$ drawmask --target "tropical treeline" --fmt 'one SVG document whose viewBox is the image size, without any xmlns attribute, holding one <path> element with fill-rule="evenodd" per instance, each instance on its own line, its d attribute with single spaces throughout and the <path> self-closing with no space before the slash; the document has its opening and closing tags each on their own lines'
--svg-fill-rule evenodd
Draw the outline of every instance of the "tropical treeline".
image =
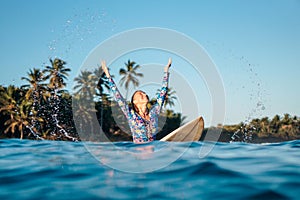
<svg viewBox="0 0 300 200">
<path fill-rule="evenodd" d="M 260 119 L 256 118 L 257 119 L 253 119 L 248 123 L 242 123 L 235 125 L 228 125 L 216 127 L 210 127 L 210 134 L 221 132 L 221 134 L 218 140 L 224 142 L 232 142 L 236 141 L 241 142 L 251 142 L 255 143 L 270 142 L 279 142 L 284 141 L 295 140 L 300 139 L 300 118 L 297 116 L 292 116 L 286 113 L 282 116 L 276 115 L 272 118 L 264 117 Z M 209 131 L 206 129 L 204 133 L 205 134 Z"/>
<path fill-rule="evenodd" d="M 111 140 L 109 141 L 131 140 L 130 132 L 126 120 L 119 107 L 115 102 L 110 93 L 107 79 L 101 67 L 95 67 L 92 71 L 86 70 L 82 71 L 74 80 L 75 83 L 72 94 L 66 89 L 68 76 L 71 69 L 66 66 L 67 63 L 61 59 L 55 58 L 54 60 L 50 59 L 50 65 L 46 66 L 41 69 L 33 68 L 28 71 L 27 75 L 21 78 L 26 83 L 19 87 L 12 85 L 5 87 L 0 85 L 0 138 L 16 138 L 62 140 L 68 140 L 75 141 L 79 140 L 100 141 Z M 157 136 L 158 139 L 180 126 L 184 118 L 180 113 L 176 113 L 170 109 L 174 104 L 175 96 L 175 91 L 170 88 L 167 95 L 164 112 L 160 115 L 161 121 L 161 130 Z M 136 88 L 139 84 L 139 78 L 144 75 L 138 71 L 142 67 L 135 62 L 128 60 L 123 67 L 120 68 L 119 73 L 121 77 L 120 84 L 128 91 L 131 84 Z M 151 99 L 152 104 L 156 99 Z"/>
</svg>

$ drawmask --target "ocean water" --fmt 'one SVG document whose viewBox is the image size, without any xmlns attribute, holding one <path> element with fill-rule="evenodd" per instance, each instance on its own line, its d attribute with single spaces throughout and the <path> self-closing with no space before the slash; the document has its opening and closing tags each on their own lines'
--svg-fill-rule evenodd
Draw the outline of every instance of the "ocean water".
<svg viewBox="0 0 300 200">
<path fill-rule="evenodd" d="M 300 140 L 280 143 L 266 144 L 232 143 L 197 142 L 189 143 L 172 143 L 156 141 L 148 144 L 138 145 L 128 142 L 106 143 L 78 142 L 46 141 L 39 141 L 11 139 L 0 140 L 0 199 L 110 199 L 300 199 Z"/>
</svg>

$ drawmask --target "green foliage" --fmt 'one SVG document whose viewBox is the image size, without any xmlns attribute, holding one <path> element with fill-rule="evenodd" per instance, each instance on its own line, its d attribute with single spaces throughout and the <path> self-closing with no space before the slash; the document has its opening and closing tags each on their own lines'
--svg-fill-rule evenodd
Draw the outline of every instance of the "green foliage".
<svg viewBox="0 0 300 200">
<path fill-rule="evenodd" d="M 63 89 L 66 86 L 65 79 L 67 79 L 68 73 L 70 69 L 65 67 L 65 62 L 56 58 L 54 61 L 50 59 L 51 66 L 45 66 L 45 70 L 36 69 L 34 68 L 29 70 L 26 77 L 20 78 L 28 83 L 19 88 L 12 86 L 0 88 L 1 97 L 0 98 L 0 108 L 1 122 L 0 126 L 3 131 L 2 134 L 6 134 L 7 137 L 32 138 L 39 139 L 43 138 L 50 139 L 64 139 L 67 135 L 59 130 L 59 127 L 65 127 L 71 134 L 76 135 L 72 121 L 72 111 L 70 102 L 71 98 Z M 53 115 L 56 115 L 56 121 L 53 120 Z"/>
<path fill-rule="evenodd" d="M 258 141 L 265 139 L 271 141 L 280 141 L 300 139 L 300 118 L 296 116 L 291 117 L 288 113 L 283 115 L 285 116 L 281 117 L 279 115 L 275 115 L 271 120 L 267 117 L 264 117 L 260 119 L 253 119 L 250 123 L 246 124 L 240 123 L 242 124 L 237 125 L 225 126 L 223 127 L 224 131 L 223 132 L 237 133 L 241 132 L 240 137 L 246 133 L 251 133 L 254 139 Z"/>
</svg>

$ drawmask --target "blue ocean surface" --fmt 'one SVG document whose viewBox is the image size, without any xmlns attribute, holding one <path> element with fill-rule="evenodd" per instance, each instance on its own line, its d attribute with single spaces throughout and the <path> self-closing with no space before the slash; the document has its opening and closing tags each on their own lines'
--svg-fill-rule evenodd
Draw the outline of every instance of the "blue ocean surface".
<svg viewBox="0 0 300 200">
<path fill-rule="evenodd" d="M 110 199 L 300 199 L 300 140 L 280 143 L 264 144 L 200 142 L 186 143 L 156 142 L 140 145 L 129 142 L 102 143 L 84 142 L 41 141 L 9 139 L 0 140 L 0 199 Z"/>
</svg>

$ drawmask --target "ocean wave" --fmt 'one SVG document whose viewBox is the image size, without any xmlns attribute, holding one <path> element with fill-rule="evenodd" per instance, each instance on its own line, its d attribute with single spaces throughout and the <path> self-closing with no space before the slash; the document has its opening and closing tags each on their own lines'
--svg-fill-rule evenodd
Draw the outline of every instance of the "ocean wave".
<svg viewBox="0 0 300 200">
<path fill-rule="evenodd" d="M 297 193 L 300 183 L 300 165 L 298 161 L 300 154 L 298 149 L 300 145 L 299 140 L 270 144 L 228 143 L 208 142 L 174 143 L 156 141 L 148 144 L 139 145 L 128 142 L 102 143 L 84 142 L 40 141 L 10 139 L 0 140 L 1 157 L 0 162 L 0 199 L 97 199 L 101 198 L 108 199 L 135 199 L 139 198 L 156 199 L 210 199 L 214 198 L 237 199 L 298 199 Z M 142 166 L 153 170 L 130 172 L 119 170 L 126 166 L 131 169 L 137 169 Z M 203 157 L 199 156 L 203 150 L 207 150 L 207 154 Z M 169 163 L 163 163 L 176 154 Z M 162 163 L 166 164 L 160 168 L 156 166 Z M 103 160 L 97 158 L 102 155 Z"/>
</svg>

